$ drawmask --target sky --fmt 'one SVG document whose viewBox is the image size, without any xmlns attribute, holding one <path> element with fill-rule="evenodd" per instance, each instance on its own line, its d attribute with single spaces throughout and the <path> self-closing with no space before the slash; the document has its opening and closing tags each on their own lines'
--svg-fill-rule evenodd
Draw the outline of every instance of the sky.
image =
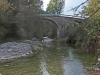
<svg viewBox="0 0 100 75">
<path fill-rule="evenodd" d="M 83 2 L 87 0 L 65 0 L 65 6 L 63 10 L 62 14 L 67 15 L 72 15 L 73 13 L 73 11 L 69 12 L 66 11 L 71 10 L 69 9 L 73 8 L 79 5 Z M 46 10 L 47 6 L 47 4 L 48 4 L 50 0 L 43 0 L 43 10 Z M 81 9 L 80 7 L 79 11 Z"/>
</svg>

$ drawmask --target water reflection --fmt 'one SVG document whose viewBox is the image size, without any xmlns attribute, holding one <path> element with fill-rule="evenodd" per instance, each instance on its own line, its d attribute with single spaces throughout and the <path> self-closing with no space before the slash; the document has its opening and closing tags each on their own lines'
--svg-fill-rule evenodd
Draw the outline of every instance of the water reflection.
<svg viewBox="0 0 100 75">
<path fill-rule="evenodd" d="M 49 74 L 46 67 L 46 63 L 45 62 L 41 62 L 41 66 L 40 66 L 42 74 L 43 75 L 49 75 Z"/>
<path fill-rule="evenodd" d="M 71 49 L 69 49 L 68 52 L 69 56 L 64 58 L 63 59 L 62 63 L 64 74 L 65 75 L 85 75 L 84 71 L 85 73 L 83 66 L 80 61 L 79 61 L 74 57 Z"/>
<path fill-rule="evenodd" d="M 47 64 L 45 60 L 46 55 L 45 57 L 45 55 L 41 54 L 40 61 L 40 67 L 42 75 L 49 75 L 47 68 Z"/>
<path fill-rule="evenodd" d="M 70 47 L 67 45 L 65 44 L 55 43 L 50 45 L 53 45 L 47 48 L 44 48 L 44 50 L 39 52 L 38 54 L 37 52 L 37 55 L 31 57 L 19 59 L 12 62 L 0 64 L 0 71 L 2 74 L 3 75 L 90 75 L 88 74 L 89 72 L 86 68 L 90 66 L 94 66 L 89 64 L 93 61 L 92 58 L 96 55 L 89 53 L 84 53 L 78 50 L 73 48 L 70 45 Z M 5 65 L 9 65 L 10 66 L 5 66 Z"/>
</svg>

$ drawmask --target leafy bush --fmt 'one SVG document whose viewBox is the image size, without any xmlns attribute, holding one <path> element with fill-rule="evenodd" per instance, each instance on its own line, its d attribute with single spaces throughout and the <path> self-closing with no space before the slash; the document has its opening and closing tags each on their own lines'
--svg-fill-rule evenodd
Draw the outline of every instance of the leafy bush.
<svg viewBox="0 0 100 75">
<path fill-rule="evenodd" d="M 100 20 L 98 19 L 87 19 L 89 20 L 84 20 L 81 24 L 75 23 L 71 23 L 73 24 L 69 25 L 66 33 L 67 35 L 66 36 L 70 38 L 71 42 L 73 40 L 76 40 L 76 44 L 77 46 L 81 46 L 82 49 L 88 51 L 95 51 L 98 47 L 98 39 L 100 39 Z"/>
<path fill-rule="evenodd" d="M 12 16 L 13 14 L 11 15 L 12 8 L 11 7 L 12 7 L 9 2 L 9 4 L 7 0 L 0 0 L 0 43 L 2 41 L 5 40 L 5 37 L 7 37 L 12 32 L 11 30 L 12 29 L 12 25 L 10 22 L 12 20 Z M 11 9 L 10 8 L 11 8 Z"/>
<path fill-rule="evenodd" d="M 17 3 L 19 3 L 15 1 L 17 0 L 0 0 L 0 42 L 3 38 L 5 40 L 10 38 L 14 39 L 12 38 L 17 39 L 27 39 L 35 37 L 40 38 L 42 37 L 41 28 L 42 28 L 41 24 L 42 25 L 41 21 L 41 17 L 39 15 L 39 9 L 40 11 L 39 7 L 35 6 L 36 2 L 34 5 L 34 0 L 30 0 L 32 1 L 31 4 L 20 4 L 20 7 L 19 4 L 15 4 Z"/>
</svg>

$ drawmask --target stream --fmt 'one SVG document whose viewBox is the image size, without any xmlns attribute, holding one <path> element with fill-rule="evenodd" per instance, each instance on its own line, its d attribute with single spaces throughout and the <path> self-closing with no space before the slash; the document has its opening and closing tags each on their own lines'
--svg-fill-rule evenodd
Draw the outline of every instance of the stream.
<svg viewBox="0 0 100 75">
<path fill-rule="evenodd" d="M 19 58 L 15 60 L 6 62 L 4 63 L 0 63 L 0 75 L 91 75 L 90 73 L 90 69 L 96 62 L 95 60 L 91 60 L 95 57 L 95 54 L 93 53 L 88 53 L 84 52 L 80 49 L 78 49 L 72 46 L 68 45 L 64 43 L 59 42 L 55 42 L 48 45 L 50 46 L 47 48 L 43 48 L 45 49 L 37 52 L 34 52 L 32 56 L 27 57 L 23 58 Z"/>
</svg>

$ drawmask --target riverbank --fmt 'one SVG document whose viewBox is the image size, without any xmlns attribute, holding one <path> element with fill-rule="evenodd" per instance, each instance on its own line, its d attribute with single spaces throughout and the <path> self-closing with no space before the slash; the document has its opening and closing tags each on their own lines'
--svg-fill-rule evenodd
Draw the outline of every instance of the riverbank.
<svg viewBox="0 0 100 75">
<path fill-rule="evenodd" d="M 0 45 L 0 61 L 12 60 L 17 58 L 29 56 L 29 55 L 34 54 L 34 52 L 39 50 L 43 50 L 43 46 L 42 42 L 38 41 L 26 40 L 22 41 L 24 42 L 7 42 Z"/>
<path fill-rule="evenodd" d="M 34 55 L 34 53 L 38 51 L 43 50 L 44 47 L 49 47 L 51 42 L 52 40 L 53 42 L 53 39 L 47 38 L 42 41 L 39 41 L 35 38 L 34 38 L 30 40 L 23 40 L 15 42 L 8 42 L 1 44 L 0 45 L 0 61 L 3 62 L 1 61 L 6 61 L 7 59 L 7 61 L 22 57 L 31 56 L 29 55 Z"/>
</svg>

